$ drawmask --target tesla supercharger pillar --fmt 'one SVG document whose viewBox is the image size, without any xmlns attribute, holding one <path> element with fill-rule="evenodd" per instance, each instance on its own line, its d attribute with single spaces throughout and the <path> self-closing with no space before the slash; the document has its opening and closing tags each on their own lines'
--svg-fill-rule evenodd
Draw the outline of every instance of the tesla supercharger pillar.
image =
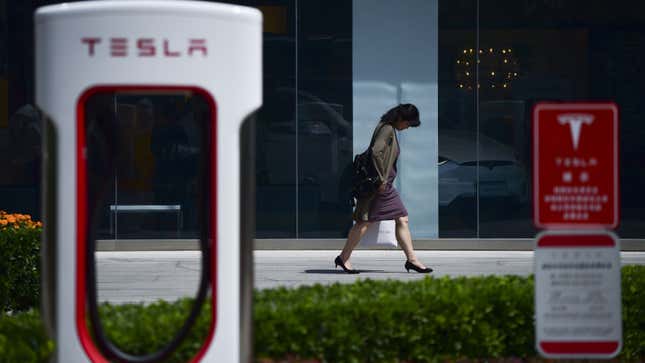
<svg viewBox="0 0 645 363">
<path fill-rule="evenodd" d="M 117 99 L 166 97 L 187 100 L 195 110 L 192 115 L 201 147 L 199 175 L 202 264 L 205 270 L 200 285 L 201 299 L 213 303 L 210 333 L 192 362 L 237 362 L 248 359 L 250 294 L 250 265 L 250 224 L 241 205 L 250 201 L 252 183 L 247 177 L 253 173 L 244 168 L 252 158 L 242 136 L 252 135 L 248 121 L 261 104 L 261 53 L 262 19 L 260 12 L 252 8 L 203 2 L 149 1 L 99 1 L 62 4 L 39 8 L 35 14 L 36 54 L 36 100 L 44 119 L 44 233 L 43 308 L 49 329 L 55 340 L 57 362 L 157 361 L 173 352 L 141 357 L 121 356 L 108 350 L 110 343 L 101 342 L 85 321 L 96 317 L 96 274 L 91 263 L 96 247 L 96 216 L 104 214 L 102 199 L 116 156 L 124 154 L 121 139 L 130 121 L 120 110 L 110 109 L 109 103 Z M 162 110 L 155 114 L 165 118 L 172 109 Z"/>
</svg>

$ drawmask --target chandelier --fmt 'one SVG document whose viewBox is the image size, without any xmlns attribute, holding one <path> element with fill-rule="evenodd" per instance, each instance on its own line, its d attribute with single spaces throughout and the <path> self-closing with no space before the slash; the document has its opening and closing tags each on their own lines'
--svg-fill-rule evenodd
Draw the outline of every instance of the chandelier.
<svg viewBox="0 0 645 363">
<path fill-rule="evenodd" d="M 470 48 L 461 50 L 457 57 L 455 66 L 456 78 L 456 87 L 466 91 L 472 90 L 475 86 L 475 65 L 479 63 L 479 79 L 476 85 L 477 88 L 494 89 L 506 90 L 510 88 L 513 81 L 519 77 L 519 65 L 518 60 L 512 48 L 480 48 L 477 55 L 477 50 Z"/>
</svg>

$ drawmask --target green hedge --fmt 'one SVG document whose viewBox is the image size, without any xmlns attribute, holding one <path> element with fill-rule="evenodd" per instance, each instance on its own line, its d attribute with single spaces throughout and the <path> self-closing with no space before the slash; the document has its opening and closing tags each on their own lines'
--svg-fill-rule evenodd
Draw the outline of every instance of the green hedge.
<svg viewBox="0 0 645 363">
<path fill-rule="evenodd" d="M 637 266 L 633 265 L 623 267 L 621 277 L 622 299 L 623 329 L 623 340 L 624 344 L 621 356 L 631 360 L 645 361 L 645 266 Z"/>
<path fill-rule="evenodd" d="M 47 338 L 43 324 L 37 311 L 28 311 L 13 315 L 0 315 L 0 362 L 5 363 L 11 363 L 24 362 L 26 363 L 47 362 L 50 355 L 54 349 L 54 343 Z"/>
<path fill-rule="evenodd" d="M 279 359 L 289 356 L 318 359 L 325 362 L 431 362 L 464 358 L 535 357 L 533 314 L 533 278 L 502 276 L 465 278 L 430 278 L 412 282 L 363 280 L 350 285 L 313 286 L 294 289 L 281 288 L 257 291 L 254 298 L 254 348 L 256 357 Z M 142 353 L 167 341 L 169 333 L 179 325 L 192 301 L 186 299 L 173 303 L 158 302 L 145 307 L 138 305 L 102 305 L 106 328 L 114 341 L 127 352 Z M 44 362 L 44 358 L 52 349 L 52 345 L 45 337 L 36 312 L 0 317 L 0 362 Z M 619 359 L 626 361 L 645 361 L 645 266 L 627 266 L 622 269 L 624 347 Z M 184 362 L 195 353 L 208 329 L 209 320 L 207 307 L 190 339 L 170 362 Z"/>
<path fill-rule="evenodd" d="M 506 277 L 458 278 L 429 279 L 404 283 L 396 281 L 362 281 L 349 286 L 341 286 L 301 288 L 295 291 L 281 290 L 266 291 L 259 294 L 256 315 L 258 323 L 255 332 L 257 356 L 279 357 L 294 352 L 303 357 L 319 357 L 331 362 L 388 362 L 400 360 L 429 361 L 460 357 L 486 357 L 513 356 L 517 357 L 533 355 L 533 330 L 532 323 L 533 295 L 531 291 L 532 281 L 526 278 L 512 276 Z"/>
<path fill-rule="evenodd" d="M 0 229 L 0 312 L 16 311 L 25 310 L 39 305 L 40 295 L 40 272 L 39 257 L 41 228 L 19 227 L 21 228 L 6 227 Z"/>
<path fill-rule="evenodd" d="M 125 351 L 132 354 L 141 355 L 159 350 L 171 340 L 173 336 L 186 319 L 194 301 L 190 298 L 185 298 L 171 303 L 160 301 L 144 306 L 140 304 L 131 304 L 119 305 L 103 304 L 100 309 L 104 329 L 109 339 Z M 211 319 L 210 304 L 205 304 L 195 325 L 176 353 L 168 362 L 188 362 L 197 352 L 208 335 Z"/>
</svg>

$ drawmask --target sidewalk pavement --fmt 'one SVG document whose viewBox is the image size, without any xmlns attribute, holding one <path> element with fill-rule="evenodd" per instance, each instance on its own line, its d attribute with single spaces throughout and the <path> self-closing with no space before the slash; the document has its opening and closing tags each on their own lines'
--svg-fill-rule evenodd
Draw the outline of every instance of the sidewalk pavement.
<svg viewBox="0 0 645 363">
<path fill-rule="evenodd" d="M 97 267 L 99 291 L 99 300 L 120 303 L 144 301 L 149 302 L 159 299 L 171 300 L 194 295 L 197 289 L 200 267 L 200 254 L 196 251 L 154 251 L 150 252 L 97 252 Z M 360 274 L 350 275 L 343 272 L 339 267 L 335 270 L 333 261 L 338 251 L 290 251 L 254 251 L 255 265 L 254 288 L 264 289 L 281 286 L 292 287 L 317 284 L 350 283 L 359 279 L 377 279 L 416 280 L 427 276 L 411 271 L 407 273 L 404 268 L 405 257 L 400 250 L 359 250 L 354 252 L 351 259 L 354 268 L 361 270 Z M 418 258 L 435 271 L 429 275 L 434 277 L 449 276 L 514 275 L 526 276 L 533 273 L 533 251 L 417 251 Z M 645 252 L 621 252 L 622 264 L 645 264 Z"/>
</svg>

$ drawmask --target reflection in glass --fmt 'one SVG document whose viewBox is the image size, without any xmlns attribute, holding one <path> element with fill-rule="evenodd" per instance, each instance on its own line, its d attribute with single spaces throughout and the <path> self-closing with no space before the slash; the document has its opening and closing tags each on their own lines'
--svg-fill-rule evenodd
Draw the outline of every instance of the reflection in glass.
<svg viewBox="0 0 645 363">
<path fill-rule="evenodd" d="M 298 193 L 298 238 L 343 238 L 351 226 L 350 175 L 352 140 L 352 2 L 343 0 L 310 0 L 298 2 L 298 74 L 297 107 Z"/>
<path fill-rule="evenodd" d="M 18 212 L 31 215 L 35 220 L 40 220 L 40 202 L 41 192 L 39 186 L 41 175 L 41 144 L 42 128 L 36 107 L 31 104 L 22 104 L 15 111 L 11 111 L 6 108 L 2 111 L 5 115 L 0 115 L 0 164 L 5 166 L 0 174 L 0 209 L 11 212 Z M 7 82 L 0 77 L 0 99 L 2 99 L 1 91 L 7 92 Z"/>
<path fill-rule="evenodd" d="M 230 3 L 258 7 L 264 15 L 263 57 L 263 107 L 258 116 L 257 151 L 257 238 L 339 237 L 351 222 L 341 194 L 348 189 L 343 174 L 353 155 L 363 150 L 371 135 L 369 131 L 383 111 L 400 101 L 402 82 L 421 84 L 437 81 L 438 162 L 436 186 L 424 185 L 423 192 L 438 189 L 439 237 L 533 237 L 534 231 L 522 183 L 503 184 L 507 174 L 504 168 L 480 166 L 479 171 L 455 172 L 442 152 L 456 137 L 453 130 L 483 136 L 479 151 L 470 136 L 458 140 L 465 163 L 477 160 L 477 152 L 487 153 L 491 140 L 511 150 L 505 159 L 530 176 L 530 109 L 538 100 L 615 100 L 621 111 L 621 237 L 640 238 L 645 234 L 645 194 L 639 190 L 645 182 L 643 141 L 645 132 L 641 122 L 645 112 L 640 100 L 645 76 L 643 68 L 645 9 L 644 2 L 624 0 L 608 3 L 577 0 L 536 2 L 530 0 L 487 2 L 472 0 L 441 1 L 436 4 L 432 1 L 406 1 L 404 6 L 393 0 L 316 1 L 276 0 L 223 0 Z M 0 163 L 12 166 L 0 175 L 0 200 L 5 208 L 28 213 L 39 219 L 39 159 L 37 127 L 29 120 L 33 94 L 30 43 L 33 39 L 31 19 L 35 3 L 18 2 L 7 8 L 8 40 L 5 75 L 0 82 L 0 93 L 7 97 L 7 113 L 0 121 Z M 163 175 L 157 183 L 151 146 L 152 102 L 131 100 L 119 104 L 120 118 L 141 121 L 124 142 L 131 152 L 109 194 L 137 204 L 137 192 L 173 205 L 191 202 L 191 189 L 169 190 L 162 182 L 173 182 Z M 182 205 L 182 213 L 173 210 L 144 213 L 106 210 L 101 223 L 101 238 L 195 238 L 190 213 L 194 208 Z M 321 161 L 331 174 L 326 179 L 309 165 L 321 156 L 306 146 L 310 137 L 313 145 L 327 149 L 328 158 Z M 347 67 L 357 57 L 386 63 L 390 68 L 376 72 L 368 66 Z M 331 125 L 335 119 L 343 119 L 352 126 L 349 135 Z M 433 75 L 431 60 L 423 57 L 429 53 L 438 60 L 438 80 L 427 79 Z M 377 45 L 371 53 L 355 51 L 361 40 Z M 362 16 L 380 16 L 388 22 L 360 23 Z M 190 134 L 178 134 L 177 144 L 190 147 Z M 391 72 L 408 72 L 400 81 L 387 78 Z M 476 106 L 475 77 L 480 77 L 480 99 Z M 435 12 L 439 27 L 437 36 L 431 35 Z M 412 223 L 414 231 L 433 216 Z M 423 106 L 421 115 L 427 115 L 432 106 Z M 406 19 L 404 26 L 388 19 Z M 401 184 L 401 193 L 415 190 Z M 401 11 L 414 12 L 407 16 L 394 16 Z M 345 137 L 353 141 L 348 153 Z M 474 193 L 480 188 L 479 206 Z M 406 181 L 404 164 L 400 181 Z M 395 27 L 383 32 L 386 23 Z M 333 197 L 334 182 L 339 197 Z M 480 55 L 479 72 L 474 68 Z M 477 185 L 476 174 L 483 178 Z"/>
<path fill-rule="evenodd" d="M 222 2 L 259 8 L 263 15 L 263 105 L 257 115 L 256 148 L 256 228 L 255 237 L 260 238 L 297 238 L 297 192 L 298 184 L 297 157 L 296 78 L 297 69 L 296 60 L 296 0 L 225 0 Z"/>
<path fill-rule="evenodd" d="M 115 147 L 114 161 L 107 165 L 114 165 L 115 170 L 108 176 L 111 180 L 105 202 L 100 237 L 109 239 L 148 238 L 174 239 L 179 238 L 194 238 L 198 236 L 197 208 L 200 162 L 200 153 L 203 148 L 201 123 L 209 114 L 208 106 L 202 98 L 183 95 L 163 95 L 155 94 L 139 95 L 123 93 L 97 97 L 107 97 L 104 107 L 114 113 L 116 127 L 113 132 Z"/>
<path fill-rule="evenodd" d="M 438 57 L 439 66 L 438 105 L 438 176 L 439 238 L 477 238 L 477 171 L 476 167 L 477 153 L 476 93 L 474 89 L 468 89 L 468 85 L 457 72 L 468 72 L 467 77 L 476 77 L 476 62 L 478 58 L 476 40 L 476 0 L 463 0 L 451 2 L 439 2 L 439 33 L 438 40 L 439 44 Z M 472 57 L 465 58 L 463 51 L 469 52 L 472 48 L 474 53 Z M 467 60 L 468 64 L 457 64 L 456 60 Z"/>
<path fill-rule="evenodd" d="M 642 31 L 645 20 L 642 3 L 635 1 L 620 1 L 589 6 L 589 2 L 579 1 L 553 2 L 536 7 L 533 1 L 498 1 L 493 5 L 480 1 L 480 42 L 494 48 L 511 48 L 519 62 L 518 76 L 508 88 L 485 88 L 483 82 L 480 91 L 480 132 L 506 148 L 511 165 L 491 168 L 480 180 L 480 237 L 514 237 L 531 238 L 535 235 L 529 199 L 531 165 L 530 152 L 530 131 L 531 109 L 538 101 L 580 101 L 599 100 L 616 102 L 620 108 L 621 120 L 621 223 L 618 233 L 623 237 L 642 237 L 645 230 L 643 207 L 645 201 L 640 190 L 645 180 L 642 165 L 645 154 L 643 147 L 644 130 L 642 126 L 643 112 L 641 96 L 645 72 L 641 65 L 645 50 L 645 37 Z M 525 176 L 527 187 L 521 182 L 499 182 L 510 177 L 510 173 Z M 487 146 L 481 144 L 480 153 Z"/>
</svg>

